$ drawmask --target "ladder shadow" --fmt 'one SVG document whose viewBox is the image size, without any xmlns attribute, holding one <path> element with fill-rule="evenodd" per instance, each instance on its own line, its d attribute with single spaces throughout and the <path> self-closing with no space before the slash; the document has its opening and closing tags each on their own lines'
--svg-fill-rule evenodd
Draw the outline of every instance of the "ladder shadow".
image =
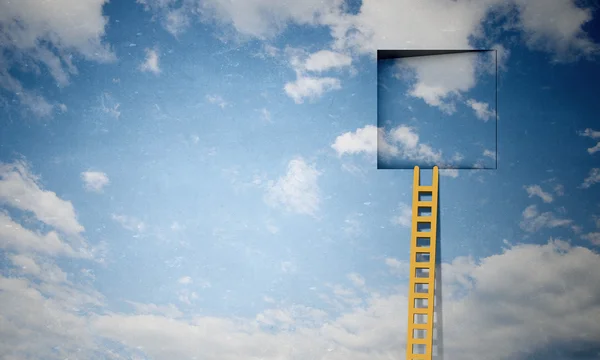
<svg viewBox="0 0 600 360">
<path fill-rule="evenodd" d="M 438 351 L 432 351 L 432 359 L 443 360 L 444 356 L 443 347 L 444 349 L 443 322 L 443 301 L 442 278 L 442 259 L 441 255 L 442 251 L 441 230 L 441 219 L 442 205 L 441 186 L 438 185 L 438 197 L 437 212 L 436 249 L 435 277 L 434 282 L 435 295 L 434 306 L 434 320 L 435 318 L 434 328 L 433 349 Z"/>
</svg>

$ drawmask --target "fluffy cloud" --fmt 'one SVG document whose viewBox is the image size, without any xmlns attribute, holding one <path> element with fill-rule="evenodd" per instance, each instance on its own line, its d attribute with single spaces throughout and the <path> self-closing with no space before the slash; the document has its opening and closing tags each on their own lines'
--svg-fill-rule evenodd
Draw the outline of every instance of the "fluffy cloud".
<svg viewBox="0 0 600 360">
<path fill-rule="evenodd" d="M 285 84 L 284 89 L 287 95 L 293 99 L 295 103 L 299 104 L 303 103 L 305 99 L 314 99 L 320 97 L 326 92 L 339 89 L 341 88 L 341 83 L 339 79 L 328 77 L 318 77 L 297 73 L 296 81 Z"/>
<path fill-rule="evenodd" d="M 399 157 L 416 162 L 420 162 L 442 164 L 442 152 L 434 149 L 430 145 L 421 143 L 419 136 L 414 128 L 404 125 L 391 129 L 387 134 L 381 131 L 380 138 L 385 141 L 378 143 L 384 145 L 379 147 L 379 154 L 385 158 L 398 156 Z"/>
<path fill-rule="evenodd" d="M 300 305 L 282 306 L 275 304 L 253 317 L 231 318 L 203 315 L 184 314 L 176 306 L 129 302 L 134 308 L 134 313 L 102 311 L 77 311 L 90 305 L 104 307 L 102 297 L 92 289 L 79 287 L 68 282 L 59 268 L 50 266 L 55 275 L 40 278 L 40 283 L 29 280 L 26 276 L 39 276 L 44 265 L 25 255 L 17 255 L 10 258 L 18 272 L 11 278 L 0 276 L 0 330 L 0 355 L 5 357 L 58 359 L 76 355 L 92 359 L 101 358 L 117 359 L 126 354 L 157 359 L 187 358 L 222 359 L 245 359 L 249 357 L 278 359 L 289 356 L 290 351 L 303 358 L 319 358 L 364 360 L 371 359 L 382 360 L 404 355 L 407 300 L 405 286 L 384 294 L 371 293 L 362 302 L 353 292 L 338 285 L 332 286 L 332 294 L 323 296 L 343 312 L 336 314 Z M 576 343 L 584 349 L 594 349 L 593 344 L 600 341 L 600 324 L 594 320 L 600 309 L 600 256 L 588 249 L 572 246 L 561 240 L 552 240 L 543 245 L 518 245 L 509 247 L 501 254 L 480 259 L 458 258 L 443 264 L 444 324 L 444 350 L 446 358 L 502 360 L 508 358 L 528 358 L 551 343 L 567 344 Z M 385 262 L 395 274 L 405 277 L 409 265 L 389 257 Z M 358 288 L 364 288 L 365 278 L 353 272 L 347 278 Z M 126 350 L 109 350 L 106 339 Z M 479 338 L 477 342 L 468 341 L 474 337 Z"/>
<path fill-rule="evenodd" d="M 277 207 L 282 207 L 290 211 L 302 214 L 315 215 L 319 209 L 321 201 L 320 190 L 318 184 L 318 179 L 321 173 L 312 165 L 307 163 L 301 158 L 297 158 L 290 161 L 287 167 L 287 173 L 275 181 L 271 181 L 268 186 L 265 200 L 269 205 Z"/>
<path fill-rule="evenodd" d="M 419 136 L 414 128 L 405 125 L 401 125 L 387 132 L 382 128 L 378 128 L 372 125 L 368 125 L 355 131 L 350 131 L 336 137 L 331 147 L 336 152 L 338 156 L 362 154 L 373 155 L 377 153 L 382 159 L 400 158 L 418 163 L 433 163 L 443 167 L 448 160 L 443 159 L 442 152 L 438 150 L 433 149 L 430 145 L 421 143 Z M 456 178 L 459 175 L 457 169 L 443 169 L 439 175 Z M 449 161 L 460 159 L 456 157 Z"/>
<path fill-rule="evenodd" d="M 81 56 L 90 61 L 103 62 L 113 61 L 115 57 L 108 45 L 103 42 L 107 20 L 103 15 L 103 7 L 107 0 L 59 0 L 50 2 L 27 0 L 23 1 L 4 1 L 0 3 L 0 69 L 0 88 L 17 95 L 21 103 L 38 116 L 49 116 L 54 109 L 60 109 L 60 104 L 52 104 L 32 90 L 24 88 L 22 83 L 9 72 L 16 69 L 37 72 L 44 66 L 58 85 L 63 86 L 68 84 L 71 76 L 77 74 L 77 69 L 74 63 L 74 56 Z M 69 9 L 69 12 L 57 11 L 57 9 Z M 33 66 L 21 66 L 26 63 Z"/>
<path fill-rule="evenodd" d="M 379 129 L 372 125 L 368 125 L 363 128 L 358 129 L 354 132 L 347 132 L 337 137 L 331 147 L 340 155 L 362 153 L 373 154 L 378 151 L 381 157 L 400 157 L 418 162 L 428 162 L 441 163 L 441 152 L 435 150 L 428 145 L 419 142 L 419 137 L 414 128 L 402 125 L 392 129 L 387 134 L 384 129 Z"/>
<path fill-rule="evenodd" d="M 515 26 L 522 30 L 527 44 L 530 48 L 544 50 L 555 54 L 555 61 L 567 61 L 582 55 L 589 55 L 598 50 L 598 45 L 583 31 L 583 26 L 592 20 L 592 9 L 579 7 L 577 2 L 569 0 L 536 1 L 518 0 L 513 0 L 519 11 L 519 23 Z M 549 22 L 542 19 L 560 19 L 560 21 Z"/>
<path fill-rule="evenodd" d="M 87 190 L 95 192 L 101 192 L 104 187 L 110 183 L 109 179 L 106 173 L 93 171 L 82 172 L 81 176 Z"/>
<path fill-rule="evenodd" d="M 349 66 L 352 64 L 352 58 L 348 55 L 328 50 L 322 50 L 317 52 L 310 55 L 306 60 L 304 67 L 307 71 L 321 72 L 337 68 L 341 68 Z"/>
<path fill-rule="evenodd" d="M 377 150 L 377 136 L 378 130 L 376 126 L 368 125 L 363 128 L 360 128 L 353 132 L 347 132 L 337 137 L 331 146 L 337 153 L 340 156 L 347 154 L 355 154 L 360 153 L 375 154 Z"/>
<path fill-rule="evenodd" d="M 160 74 L 161 71 L 159 63 L 159 55 L 157 49 L 146 49 L 146 55 L 145 60 L 140 66 L 140 70 L 144 72 L 150 72 L 156 75 Z"/>
<path fill-rule="evenodd" d="M 429 105 L 437 107 L 450 115 L 456 111 L 455 99 L 462 93 L 472 89 L 476 83 L 475 68 L 480 54 L 454 54 L 448 55 L 408 58 L 397 61 L 399 72 L 413 74 L 414 82 L 409 92 L 410 95 L 420 98 Z M 486 109 L 485 104 L 468 100 L 467 104 L 475 110 L 477 116 L 489 117 L 489 110 Z M 450 67 L 454 71 L 447 71 Z"/>
<path fill-rule="evenodd" d="M 497 0 L 485 0 L 478 3 L 434 0 L 419 5 L 407 0 L 365 0 L 356 14 L 346 13 L 342 2 L 334 0 L 322 1 L 313 0 L 292 5 L 270 0 L 253 0 L 245 2 L 243 6 L 212 0 L 201 3 L 197 12 L 201 14 L 200 18 L 215 20 L 234 29 L 238 35 L 263 39 L 271 38 L 280 33 L 290 24 L 328 27 L 333 38 L 332 52 L 374 55 L 377 49 L 410 48 L 460 48 L 466 49 L 472 47 L 471 39 L 486 40 L 493 48 L 493 38 L 487 38 L 482 25 L 491 12 L 509 19 L 508 23 L 521 33 L 527 45 L 534 49 L 540 49 L 553 53 L 556 59 L 567 59 L 569 55 L 591 54 L 597 47 L 583 30 L 582 26 L 591 20 L 591 10 L 578 7 L 572 0 L 533 1 L 513 0 L 508 2 Z M 411 94 L 422 98 L 430 104 L 441 107 L 444 111 L 453 112 L 454 104 L 447 97 L 471 89 L 475 83 L 475 76 L 478 63 L 468 56 L 455 56 L 450 62 L 457 71 L 447 72 L 447 63 L 431 61 L 414 61 L 410 64 L 418 77 Z M 496 45 L 499 50 L 499 67 L 504 65 L 509 52 Z M 175 2 L 160 0 L 146 0 L 145 2 L 172 4 L 168 9 L 176 9 Z M 546 22 L 539 19 L 560 18 L 561 22 Z M 510 17 L 511 10 L 516 10 L 517 18 Z M 192 0 L 183 3 L 196 3 Z M 453 19 L 462 19 L 458 23 Z"/>
<path fill-rule="evenodd" d="M 288 57 L 288 63 L 294 71 L 296 75 L 296 80 L 285 84 L 284 89 L 285 93 L 294 100 L 295 103 L 300 104 L 307 100 L 313 100 L 318 98 L 327 92 L 339 89 L 341 88 L 341 81 L 337 78 L 329 76 L 322 76 L 322 73 L 331 70 L 347 68 L 352 64 L 352 58 L 348 55 L 339 52 L 335 52 L 328 50 L 323 50 L 310 54 L 301 49 L 287 47 L 283 53 Z"/>
</svg>

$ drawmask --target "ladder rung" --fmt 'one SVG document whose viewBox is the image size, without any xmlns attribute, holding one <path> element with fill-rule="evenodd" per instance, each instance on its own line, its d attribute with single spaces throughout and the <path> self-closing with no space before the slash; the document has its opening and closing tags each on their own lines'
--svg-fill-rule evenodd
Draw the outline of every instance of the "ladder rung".
<svg viewBox="0 0 600 360">
<path fill-rule="evenodd" d="M 431 231 L 425 232 L 419 232 L 415 231 L 416 237 L 421 237 L 430 238 L 434 235 L 433 234 Z M 430 245 L 429 249 L 431 247 Z"/>
<path fill-rule="evenodd" d="M 429 185 L 419 185 L 417 188 L 417 190 L 419 193 L 424 192 L 432 192 L 434 191 L 433 186 Z"/>
<path fill-rule="evenodd" d="M 428 315 L 429 311 L 427 308 L 415 308 L 413 307 L 410 312 L 413 314 L 422 315 Z"/>
<path fill-rule="evenodd" d="M 411 334 L 413 332 L 410 330 L 428 330 L 428 324 L 411 324 L 408 330 Z"/>
<path fill-rule="evenodd" d="M 431 207 L 433 206 L 433 202 L 431 201 L 417 201 L 417 206 L 420 207 Z"/>
<path fill-rule="evenodd" d="M 413 339 L 415 338 L 411 339 L 411 343 L 413 344 L 424 345 L 428 345 L 428 339 Z"/>
</svg>

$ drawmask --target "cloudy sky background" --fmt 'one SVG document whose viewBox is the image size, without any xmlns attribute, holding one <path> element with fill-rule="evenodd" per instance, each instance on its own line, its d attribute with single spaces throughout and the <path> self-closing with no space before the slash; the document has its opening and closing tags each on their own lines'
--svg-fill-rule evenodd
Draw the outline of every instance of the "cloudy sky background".
<svg viewBox="0 0 600 360">
<path fill-rule="evenodd" d="M 141 0 L 135 1 L 67 0 L 0 2 L 0 103 L 3 121 L 0 142 L 0 357 L 7 359 L 329 359 L 403 359 L 406 331 L 408 245 L 412 171 L 377 170 L 377 154 L 382 151 L 414 161 L 455 159 L 493 163 L 494 104 L 489 94 L 490 58 L 455 57 L 451 62 L 409 61 L 393 68 L 390 79 L 402 80 L 388 123 L 377 124 L 377 49 L 495 48 L 498 52 L 499 79 L 498 170 L 444 170 L 440 181 L 445 359 L 597 359 L 600 353 L 600 180 L 599 69 L 596 56 L 600 39 L 593 2 L 563 0 L 407 1 L 291 1 Z M 460 148 L 448 137 L 460 134 Z"/>
</svg>

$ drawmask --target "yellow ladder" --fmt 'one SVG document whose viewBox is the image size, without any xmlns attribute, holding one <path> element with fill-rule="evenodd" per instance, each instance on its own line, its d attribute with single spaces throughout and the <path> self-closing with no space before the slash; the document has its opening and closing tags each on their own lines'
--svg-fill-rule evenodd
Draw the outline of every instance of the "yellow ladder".
<svg viewBox="0 0 600 360">
<path fill-rule="evenodd" d="M 410 253 L 410 265 L 408 307 L 408 324 L 406 354 L 406 360 L 431 360 L 433 353 L 433 344 L 435 285 L 436 245 L 438 202 L 438 167 L 433 167 L 433 178 L 431 186 L 424 186 L 420 184 L 420 167 L 414 167 L 412 214 L 412 223 Z"/>
</svg>

